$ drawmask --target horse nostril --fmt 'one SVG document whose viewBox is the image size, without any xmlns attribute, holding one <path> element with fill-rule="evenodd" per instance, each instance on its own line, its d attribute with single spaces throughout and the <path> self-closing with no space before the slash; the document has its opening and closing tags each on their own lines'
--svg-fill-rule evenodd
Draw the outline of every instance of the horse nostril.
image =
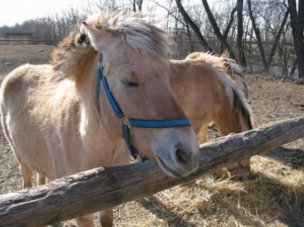
<svg viewBox="0 0 304 227">
<path fill-rule="evenodd" d="M 181 148 L 177 148 L 176 151 L 176 158 L 177 162 L 181 163 L 179 164 L 187 165 L 189 161 L 189 156 L 188 158 L 187 152 L 186 152 Z"/>
</svg>

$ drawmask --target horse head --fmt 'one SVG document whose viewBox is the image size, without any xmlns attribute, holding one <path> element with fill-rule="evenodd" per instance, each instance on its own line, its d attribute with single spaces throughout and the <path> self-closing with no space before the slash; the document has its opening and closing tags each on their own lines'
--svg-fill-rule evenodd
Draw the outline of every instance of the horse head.
<svg viewBox="0 0 304 227">
<path fill-rule="evenodd" d="M 185 176 L 193 172 L 198 167 L 198 144 L 196 136 L 183 112 L 177 103 L 172 92 L 169 79 L 170 67 L 168 59 L 168 36 L 164 31 L 136 16 L 128 16 L 121 14 L 111 14 L 105 15 L 97 14 L 82 22 L 80 27 L 88 36 L 93 47 L 102 54 L 99 71 L 102 83 L 97 85 L 100 92 L 99 100 L 102 120 L 108 129 L 117 136 L 124 137 L 129 148 L 137 151 L 140 155 L 157 161 L 163 171 L 173 177 Z"/>
</svg>

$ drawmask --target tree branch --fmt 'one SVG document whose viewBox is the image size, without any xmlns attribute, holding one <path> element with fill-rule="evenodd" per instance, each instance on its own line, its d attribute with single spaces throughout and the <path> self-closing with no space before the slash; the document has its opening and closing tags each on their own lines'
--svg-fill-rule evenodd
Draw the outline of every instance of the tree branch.
<svg viewBox="0 0 304 227">
<path fill-rule="evenodd" d="M 287 8 L 283 19 L 278 32 L 273 43 L 270 54 L 268 59 L 268 63 L 266 64 L 270 65 L 272 61 L 275 54 L 276 48 L 277 47 L 282 33 L 283 33 L 284 29 L 285 26 L 288 18 L 289 12 L 288 8 Z"/>
<path fill-rule="evenodd" d="M 246 60 L 244 51 L 243 40 L 243 4 L 243 0 L 237 0 L 237 23 L 238 21 L 237 30 L 237 44 L 238 58 L 239 62 L 242 66 L 246 66 Z"/>
<path fill-rule="evenodd" d="M 296 2 L 295 0 L 288 0 L 288 4 L 290 19 L 290 23 L 291 25 L 294 44 L 295 50 L 297 57 L 297 61 L 299 76 L 300 78 L 304 78 L 304 48 L 303 31 L 304 9 L 304 5 L 303 0 L 298 2 L 298 12 Z"/>
<path fill-rule="evenodd" d="M 154 4 L 155 4 L 163 9 L 167 11 L 167 14 L 173 17 L 173 18 L 184 26 L 186 27 L 187 25 L 187 23 L 186 23 L 173 14 L 171 11 L 164 6 L 157 2 L 158 1 L 153 0 Z"/>
<path fill-rule="evenodd" d="M 208 17 L 211 24 L 213 28 L 215 34 L 218 38 L 220 41 L 223 48 L 228 50 L 229 53 L 232 58 L 236 60 L 235 55 L 231 47 L 224 36 L 222 34 L 211 11 L 208 3 L 207 0 L 202 0 L 202 2 Z"/>
<path fill-rule="evenodd" d="M 187 13 L 182 5 L 180 0 L 175 0 L 178 8 L 180 12 L 184 18 L 187 24 L 188 23 L 195 33 L 198 39 L 204 50 L 205 51 L 211 51 L 212 53 L 212 49 L 207 42 L 200 31 L 200 30 L 193 20 L 190 17 Z"/>
<path fill-rule="evenodd" d="M 228 35 L 228 34 L 233 23 L 234 19 L 234 15 L 237 10 L 237 7 L 233 8 L 232 12 L 231 10 L 229 21 L 227 26 L 225 30 L 223 35 L 226 40 Z"/>
<path fill-rule="evenodd" d="M 261 37 L 260 35 L 260 31 L 257 26 L 256 23 L 254 16 L 253 16 L 251 4 L 251 0 L 247 0 L 248 6 L 248 10 L 250 19 L 252 23 L 253 29 L 255 33 L 259 50 L 261 55 L 262 61 L 265 69 L 268 71 L 268 66 L 264 49 L 262 43 Z"/>
</svg>

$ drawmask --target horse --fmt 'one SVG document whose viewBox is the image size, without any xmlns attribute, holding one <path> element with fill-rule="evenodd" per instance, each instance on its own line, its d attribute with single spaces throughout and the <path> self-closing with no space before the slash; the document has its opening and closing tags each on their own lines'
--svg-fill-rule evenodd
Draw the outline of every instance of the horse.
<svg viewBox="0 0 304 227">
<path fill-rule="evenodd" d="M 199 138 L 200 143 L 207 143 L 207 133 L 208 125 L 213 122 L 219 128 L 222 135 L 226 135 L 230 133 L 237 133 L 252 129 L 251 115 L 251 109 L 247 100 L 248 94 L 247 86 L 240 66 L 234 60 L 230 58 L 226 51 L 220 57 L 212 54 L 201 52 L 193 52 L 187 56 L 184 60 L 170 60 L 170 82 L 177 101 L 187 116 L 191 121 L 192 126 Z M 233 178 L 244 178 L 250 174 L 250 158 L 236 163 L 227 165 L 226 167 Z"/>
<path fill-rule="evenodd" d="M 207 52 L 193 52 L 189 54 L 185 57 L 185 60 L 189 60 L 200 61 L 203 63 L 206 63 L 214 65 L 216 67 L 218 67 L 223 70 L 226 74 L 228 76 L 234 81 L 243 92 L 245 95 L 247 99 L 248 97 L 248 90 L 247 85 L 245 81 L 242 68 L 235 62 L 235 60 L 229 57 L 229 53 L 225 50 L 220 56 Z"/>
<path fill-rule="evenodd" d="M 237 69 L 237 64 L 233 61 L 228 62 L 224 57 L 219 57 L 204 53 L 192 53 L 182 60 L 171 60 L 171 65 L 170 82 L 177 100 L 187 117 L 191 120 L 193 129 L 198 136 L 201 144 L 207 142 L 208 136 L 208 125 L 213 122 L 219 129 L 222 135 L 226 135 L 230 133 L 237 133 L 252 129 L 251 110 L 246 96 L 247 92 L 247 88 L 244 80 L 239 79 L 239 83 L 235 83 L 227 73 L 227 67 L 231 68 L 230 63 L 233 63 L 233 68 Z M 242 178 L 247 177 L 250 173 L 250 158 L 236 163 L 227 165 L 226 167 L 233 178 Z M 221 171 L 214 171 L 221 174 Z"/>
<path fill-rule="evenodd" d="M 176 101 L 170 83 L 170 63 L 168 59 L 168 34 L 163 30 L 135 15 L 127 15 L 122 13 L 94 14 L 80 24 L 80 29 L 90 38 L 90 46 L 85 36 L 73 31 L 54 51 L 51 64 L 35 65 L 26 64 L 17 68 L 8 74 L 2 83 L 0 91 L 1 123 L 5 134 L 19 163 L 24 187 L 32 187 L 32 171 L 39 173 L 39 183 L 44 183 L 44 178 L 51 180 L 92 168 L 128 164 L 134 158 L 147 158 L 156 162 L 164 173 L 172 177 L 182 177 L 190 174 L 198 168 L 198 141 L 188 119 Z M 113 216 L 112 209 L 100 212 L 99 220 L 103 226 L 112 226 Z M 92 214 L 76 218 L 79 226 L 94 226 Z"/>
</svg>

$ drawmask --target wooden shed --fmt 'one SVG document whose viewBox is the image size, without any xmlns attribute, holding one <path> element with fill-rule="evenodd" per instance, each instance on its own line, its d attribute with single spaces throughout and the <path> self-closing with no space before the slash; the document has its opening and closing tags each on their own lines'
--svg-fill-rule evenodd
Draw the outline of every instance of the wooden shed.
<svg viewBox="0 0 304 227">
<path fill-rule="evenodd" d="M 32 33 L 15 32 L 5 33 L 5 40 L 6 40 L 8 44 L 13 44 L 17 45 L 24 44 L 32 44 Z"/>
</svg>

